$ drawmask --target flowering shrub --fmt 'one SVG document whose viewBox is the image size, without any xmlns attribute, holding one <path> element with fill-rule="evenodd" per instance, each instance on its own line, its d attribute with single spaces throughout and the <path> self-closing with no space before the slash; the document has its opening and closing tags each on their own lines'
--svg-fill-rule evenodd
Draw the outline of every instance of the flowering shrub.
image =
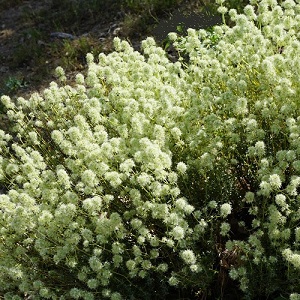
<svg viewBox="0 0 300 300">
<path fill-rule="evenodd" d="M 1 98 L 10 126 L 6 131 L 1 130 L 0 182 L 6 185 L 8 191 L 0 196 L 0 292 L 8 299 L 20 299 L 31 296 L 35 299 L 164 299 L 174 289 L 188 289 L 199 295 L 216 298 L 226 291 L 226 281 L 236 283 L 247 299 L 282 296 L 294 299 L 300 298 L 300 199 L 298 194 L 300 182 L 300 85 L 299 81 L 300 59 L 300 1 L 285 0 L 279 6 L 275 0 L 252 1 L 240 16 L 234 9 L 228 12 L 234 26 L 215 26 L 213 35 L 205 30 L 189 29 L 186 37 L 178 38 L 174 32 L 169 35 L 181 54 L 178 62 L 172 63 L 151 37 L 142 42 L 143 55 L 133 50 L 127 42 L 115 39 L 115 52 L 107 55 L 100 54 L 96 63 L 92 54 L 87 54 L 88 68 L 87 75 L 78 74 L 74 86 L 65 85 L 66 78 L 62 68 L 56 69 L 62 84 L 53 83 L 40 94 L 33 94 L 30 99 L 18 98 L 15 102 L 5 95 Z M 227 11 L 220 0 L 220 12 L 225 15 Z"/>
</svg>

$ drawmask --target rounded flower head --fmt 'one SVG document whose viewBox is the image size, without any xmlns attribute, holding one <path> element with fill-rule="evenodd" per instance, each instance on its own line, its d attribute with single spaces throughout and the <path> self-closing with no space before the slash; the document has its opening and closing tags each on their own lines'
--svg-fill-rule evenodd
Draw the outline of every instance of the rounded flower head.
<svg viewBox="0 0 300 300">
<path fill-rule="evenodd" d="M 168 281 L 171 286 L 177 286 L 179 284 L 179 280 L 174 276 L 172 276 L 168 279 L 170 280 Z"/>
<path fill-rule="evenodd" d="M 85 170 L 82 174 L 82 182 L 88 186 L 93 186 L 95 183 L 96 178 L 96 174 L 91 170 Z"/>
<path fill-rule="evenodd" d="M 175 41 L 177 38 L 177 34 L 174 32 L 170 32 L 168 35 L 168 37 L 171 41 Z"/>
<path fill-rule="evenodd" d="M 220 233 L 222 236 L 226 236 L 230 230 L 230 224 L 226 222 L 223 222 L 220 227 Z"/>
<path fill-rule="evenodd" d="M 183 259 L 186 264 L 190 265 L 194 265 L 196 262 L 196 257 L 193 251 L 191 250 L 185 250 L 180 253 L 181 258 Z"/>
<path fill-rule="evenodd" d="M 279 189 L 281 187 L 282 183 L 279 175 L 277 174 L 272 174 L 271 176 L 270 174 L 269 181 L 269 182 L 272 188 L 277 189 Z"/>
<path fill-rule="evenodd" d="M 226 217 L 230 214 L 231 214 L 232 208 L 231 204 L 227 203 L 225 203 L 221 205 L 220 210 L 221 216 L 225 218 Z"/>
<path fill-rule="evenodd" d="M 94 57 L 92 53 L 87 53 L 86 58 L 88 64 L 92 64 L 94 61 Z"/>
<path fill-rule="evenodd" d="M 179 162 L 177 165 L 177 170 L 180 174 L 184 174 L 186 172 L 187 168 L 186 164 L 182 162 Z"/>
<path fill-rule="evenodd" d="M 62 82 L 66 80 L 65 72 L 63 68 L 59 66 L 55 69 L 55 73 L 57 77 L 58 77 L 61 82 L 62 80 Z"/>
<path fill-rule="evenodd" d="M 255 148 L 256 152 L 258 156 L 263 156 L 265 153 L 265 143 L 262 141 L 258 141 L 257 143 L 256 141 Z"/>
<path fill-rule="evenodd" d="M 172 231 L 172 233 L 173 237 L 177 240 L 180 240 L 184 238 L 185 234 L 185 233 L 184 229 L 180 226 L 175 226 Z"/>
</svg>

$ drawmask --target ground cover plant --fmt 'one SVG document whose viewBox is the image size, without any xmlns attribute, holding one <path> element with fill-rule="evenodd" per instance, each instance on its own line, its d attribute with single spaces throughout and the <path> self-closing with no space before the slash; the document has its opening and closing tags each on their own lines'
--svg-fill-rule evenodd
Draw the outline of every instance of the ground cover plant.
<svg viewBox="0 0 300 300">
<path fill-rule="evenodd" d="M 223 298 L 234 299 L 300 299 L 300 199 L 298 194 L 300 182 L 299 71 L 300 1 L 252 0 L 241 15 L 234 8 L 228 11 L 223 2 L 218 0 L 224 23 L 208 31 L 189 29 L 187 36 L 180 37 L 171 32 L 168 37 L 178 51 L 179 61 L 170 62 L 164 50 L 157 46 L 153 37 L 142 42 L 143 53 L 136 52 L 127 42 L 118 38 L 114 40 L 115 51 L 109 54 L 87 55 L 88 68 L 86 76 L 78 74 L 73 85 L 67 85 L 64 70 L 59 67 L 56 71 L 58 79 L 40 94 L 34 93 L 28 100 L 20 97 L 15 101 L 6 96 L 1 97 L 3 117 L 7 118 L 7 129 L 1 131 L 0 182 L 6 186 L 6 191 L 0 197 L 0 293 L 7 299 L 159 299 L 188 297 L 214 299 Z"/>
</svg>

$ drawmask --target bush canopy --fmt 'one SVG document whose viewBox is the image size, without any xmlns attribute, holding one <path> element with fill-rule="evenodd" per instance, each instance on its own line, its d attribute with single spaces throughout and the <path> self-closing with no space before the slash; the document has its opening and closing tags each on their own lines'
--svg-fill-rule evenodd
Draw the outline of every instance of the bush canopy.
<svg viewBox="0 0 300 300">
<path fill-rule="evenodd" d="M 143 54 L 136 51 L 125 41 L 114 38 L 115 51 L 107 55 L 102 53 L 95 59 L 91 53 L 87 54 L 88 69 L 86 75 L 78 74 L 73 84 L 67 84 L 63 68 L 57 67 L 58 83 L 53 82 L 42 93 L 33 93 L 29 99 L 0 97 L 5 110 L 0 115 L 6 122 L 5 130 L 0 130 L 0 181 L 7 189 L 0 196 L 0 293 L 7 299 L 166 299 L 179 291 L 213 299 L 226 297 L 231 286 L 242 299 L 300 299 L 300 79 L 300 1 L 251 0 L 240 15 L 233 9 L 229 10 L 219 1 L 219 11 L 223 16 L 224 24 L 209 30 L 188 29 L 187 37 L 171 33 L 168 37 L 178 52 L 178 60 L 172 63 L 163 49 L 150 37 L 142 42 Z M 229 17 L 230 26 L 225 24 L 225 16 Z"/>
</svg>

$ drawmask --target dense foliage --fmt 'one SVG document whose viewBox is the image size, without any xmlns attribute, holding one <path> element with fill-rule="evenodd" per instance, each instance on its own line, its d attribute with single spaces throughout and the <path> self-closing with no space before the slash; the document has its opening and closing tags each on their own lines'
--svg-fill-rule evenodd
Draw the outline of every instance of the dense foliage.
<svg viewBox="0 0 300 300">
<path fill-rule="evenodd" d="M 62 68 L 57 69 L 61 84 L 53 83 L 40 94 L 33 94 L 30 99 L 18 98 L 15 102 L 5 95 L 1 98 L 10 126 L 6 131 L 0 130 L 0 182 L 8 188 L 0 197 L 0 292 L 8 299 L 22 299 L 30 296 L 36 299 L 164 299 L 177 290 L 191 290 L 200 297 L 216 298 L 224 294 L 228 283 L 238 286 L 245 299 L 267 298 L 300 299 L 300 293 L 300 100 L 300 41 L 300 1 L 286 0 L 278 5 L 276 0 L 251 1 L 240 16 L 233 8 L 228 13 L 234 26 L 220 25 L 210 31 L 189 29 L 187 37 L 178 37 L 174 32 L 168 35 L 179 52 L 178 62 L 170 62 L 164 50 L 157 46 L 151 37 L 142 42 L 143 54 L 135 51 L 127 42 L 115 39 L 115 52 L 107 55 L 100 54 L 96 61 L 91 53 L 87 55 L 88 67 L 87 77 L 78 73 L 74 86 L 64 84 L 66 78 Z M 228 12 L 220 0 L 219 12 L 224 15 Z"/>
</svg>

